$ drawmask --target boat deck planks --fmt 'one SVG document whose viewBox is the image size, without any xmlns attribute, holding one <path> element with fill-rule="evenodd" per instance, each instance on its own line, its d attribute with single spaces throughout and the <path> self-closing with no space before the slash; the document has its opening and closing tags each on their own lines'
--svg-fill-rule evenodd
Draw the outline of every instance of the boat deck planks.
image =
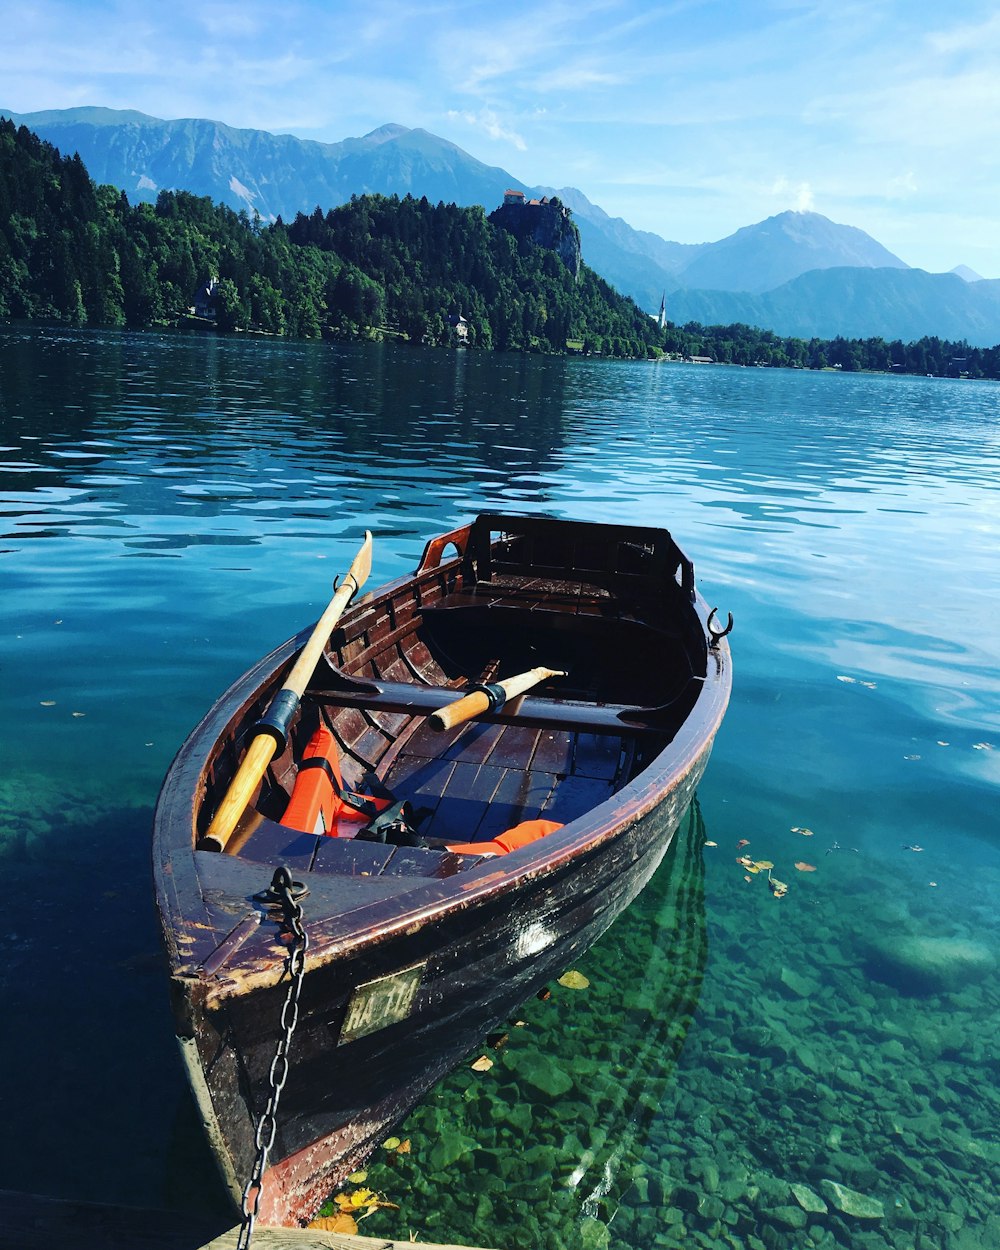
<svg viewBox="0 0 1000 1250">
<path fill-rule="evenodd" d="M 567 822 L 612 794 L 624 764 L 621 737 L 583 731 L 553 730 L 510 724 L 480 724 L 450 730 L 452 740 L 422 724 L 398 754 L 384 779 L 398 797 L 407 799 L 417 811 L 424 813 L 420 826 L 422 836 L 455 841 L 485 841 L 521 821 L 540 817 Z"/>
</svg>

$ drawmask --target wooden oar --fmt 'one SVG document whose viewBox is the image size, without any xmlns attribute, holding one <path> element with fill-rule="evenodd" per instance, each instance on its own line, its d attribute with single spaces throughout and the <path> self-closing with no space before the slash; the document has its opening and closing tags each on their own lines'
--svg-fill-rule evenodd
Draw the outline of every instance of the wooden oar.
<svg viewBox="0 0 1000 1250">
<path fill-rule="evenodd" d="M 545 680 L 566 675 L 565 671 L 538 667 L 498 682 L 479 686 L 463 698 L 433 713 L 428 719 L 432 729 L 444 731 L 501 706 L 508 700 L 522 694 Z"/>
<path fill-rule="evenodd" d="M 283 686 L 274 697 L 266 715 L 256 726 L 256 733 L 237 772 L 199 845 L 199 849 L 224 851 L 268 765 L 285 740 L 289 723 L 327 642 L 350 599 L 366 581 L 371 571 L 372 535 L 366 530 L 365 539 L 349 570 L 308 639 Z"/>
</svg>

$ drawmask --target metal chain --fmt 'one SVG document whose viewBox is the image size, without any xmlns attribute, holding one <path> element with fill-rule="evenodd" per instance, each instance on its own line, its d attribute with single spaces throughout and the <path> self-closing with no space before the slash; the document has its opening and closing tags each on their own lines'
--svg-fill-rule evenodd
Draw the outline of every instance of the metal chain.
<svg viewBox="0 0 1000 1250">
<path fill-rule="evenodd" d="M 278 1102 L 288 1074 L 288 1052 L 298 1020 L 299 1001 L 305 970 L 305 959 L 310 939 L 302 924 L 303 912 L 298 900 L 306 891 L 301 883 L 293 881 L 289 869 L 283 865 L 275 871 L 270 888 L 256 898 L 272 907 L 280 905 L 291 940 L 286 966 L 289 977 L 288 989 L 280 1017 L 281 1032 L 269 1072 L 269 1099 L 258 1124 L 255 1138 L 256 1156 L 242 1196 L 242 1221 L 236 1250 L 249 1250 L 260 1203 L 263 1181 L 276 1132 Z"/>
</svg>

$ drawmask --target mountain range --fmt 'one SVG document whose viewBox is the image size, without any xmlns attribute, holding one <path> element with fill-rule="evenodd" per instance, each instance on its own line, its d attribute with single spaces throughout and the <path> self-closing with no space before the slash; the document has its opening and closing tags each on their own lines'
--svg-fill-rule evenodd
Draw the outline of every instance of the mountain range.
<svg viewBox="0 0 1000 1250">
<path fill-rule="evenodd" d="M 1000 281 L 985 281 L 963 267 L 947 275 L 912 269 L 866 233 L 811 212 L 784 212 L 715 242 L 682 245 L 609 216 L 576 188 L 530 187 L 502 168 L 485 164 L 452 143 L 423 130 L 388 124 L 362 137 L 329 144 L 229 126 L 205 119 L 164 120 L 136 112 L 93 107 L 20 114 L 0 111 L 68 154 L 78 152 L 93 179 L 121 187 L 132 200 L 155 200 L 160 189 L 184 189 L 270 220 L 334 206 L 362 193 L 407 195 L 495 209 L 509 188 L 533 196 L 557 194 L 573 211 L 581 236 L 584 260 L 612 285 L 654 314 L 665 296 L 667 317 L 676 323 L 728 324 L 738 321 L 798 337 L 877 337 L 912 340 L 925 335 L 961 339 L 982 347 L 1000 343 Z"/>
</svg>

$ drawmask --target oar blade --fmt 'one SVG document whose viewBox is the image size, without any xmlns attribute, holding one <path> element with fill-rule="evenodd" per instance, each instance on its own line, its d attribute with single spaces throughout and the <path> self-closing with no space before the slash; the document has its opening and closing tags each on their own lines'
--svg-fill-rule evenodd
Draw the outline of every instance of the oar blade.
<svg viewBox="0 0 1000 1250">
<path fill-rule="evenodd" d="M 348 576 L 353 578 L 358 589 L 366 582 L 370 574 L 372 565 L 372 532 L 366 530 L 364 541 L 351 565 Z"/>
</svg>

